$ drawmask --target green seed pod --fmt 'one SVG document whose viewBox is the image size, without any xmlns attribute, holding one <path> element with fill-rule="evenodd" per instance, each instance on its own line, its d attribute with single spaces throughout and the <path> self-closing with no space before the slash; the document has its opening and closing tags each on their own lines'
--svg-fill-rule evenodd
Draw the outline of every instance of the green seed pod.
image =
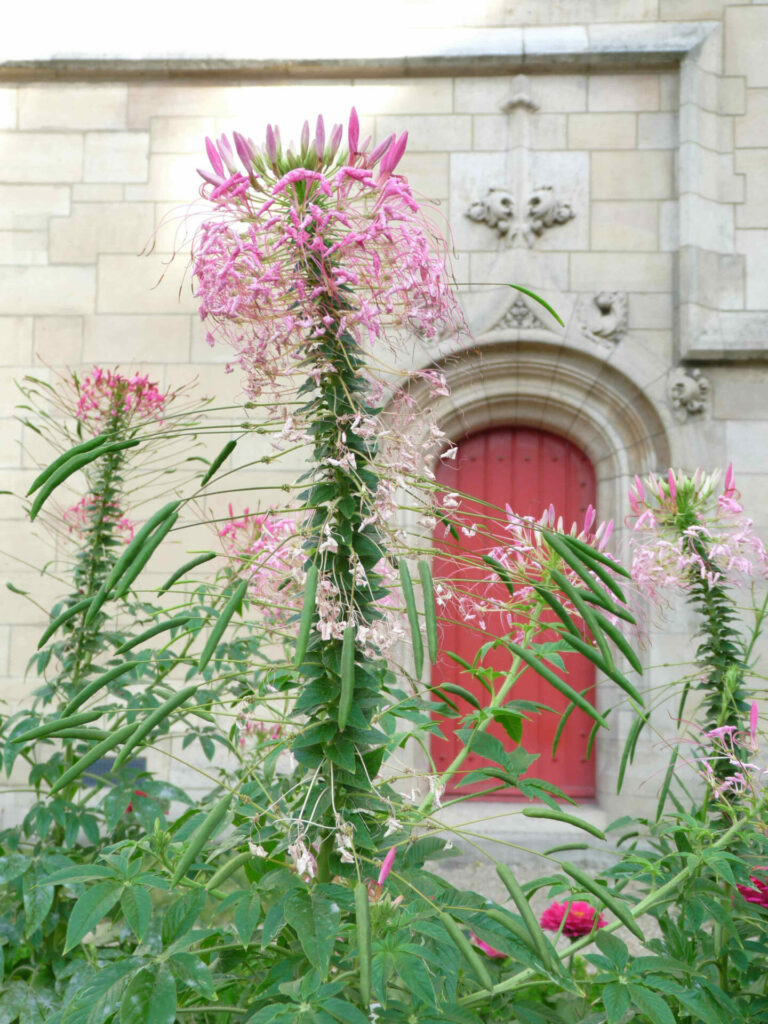
<svg viewBox="0 0 768 1024">
<path fill-rule="evenodd" d="M 55 619 L 51 621 L 38 642 L 37 647 L 39 650 L 58 629 L 59 627 L 82 611 L 87 608 L 91 601 L 90 596 L 78 602 L 59 614 Z"/>
<path fill-rule="evenodd" d="M 130 723 L 110 734 L 90 750 L 71 766 L 55 783 L 51 789 L 50 794 L 54 795 L 85 771 L 88 767 L 110 750 L 125 740 L 136 727 L 135 723 Z"/>
<path fill-rule="evenodd" d="M 63 453 L 38 474 L 27 491 L 27 496 L 29 496 L 52 476 L 60 467 L 73 458 L 91 451 L 107 442 L 108 435 L 102 434 L 81 443 Z"/>
<path fill-rule="evenodd" d="M 184 625 L 190 620 L 191 616 L 184 614 L 171 619 L 156 624 L 135 637 L 130 639 L 117 648 L 115 654 L 121 654 L 161 633 Z"/>
<path fill-rule="evenodd" d="M 372 947 L 370 917 L 369 895 L 367 887 L 364 882 L 358 882 L 355 886 L 354 894 L 355 900 L 357 945 L 359 962 L 359 984 L 361 1000 L 364 1007 L 368 1007 L 371 1000 L 371 975 Z"/>
<path fill-rule="evenodd" d="M 44 503 L 53 491 L 70 476 L 102 455 L 116 451 L 134 447 L 140 443 L 138 440 L 127 441 L 101 445 L 92 451 L 86 452 L 69 459 L 59 466 L 57 470 L 50 475 L 34 500 L 30 509 L 30 521 L 35 519 Z"/>
<path fill-rule="evenodd" d="M 644 944 L 647 938 L 636 920 L 625 905 L 620 901 L 615 899 L 605 886 L 599 883 L 573 864 L 566 862 L 561 862 L 562 869 L 582 887 L 600 900 L 606 908 L 612 912 Z"/>
<path fill-rule="evenodd" d="M 483 987 L 491 992 L 493 988 L 493 981 L 489 972 L 475 948 L 455 921 L 446 913 L 441 911 L 439 915 L 441 922 L 459 951 L 465 958 Z"/>
<path fill-rule="evenodd" d="M 178 861 L 171 883 L 172 887 L 176 887 L 191 866 L 208 839 L 225 817 L 232 799 L 232 793 L 227 793 L 216 803 L 206 817 L 192 834 L 189 839 L 189 844 Z"/>
<path fill-rule="evenodd" d="M 130 754 L 151 730 L 160 722 L 169 715 L 197 690 L 199 684 L 191 684 L 178 693 L 171 697 L 153 711 L 138 727 L 115 760 L 114 769 L 119 768 L 128 758 Z"/>
<path fill-rule="evenodd" d="M 551 669 L 527 650 L 511 641 L 506 640 L 505 644 L 512 652 L 524 661 L 556 689 L 587 714 L 602 727 L 607 728 L 607 721 L 585 697 L 567 684 Z"/>
<path fill-rule="evenodd" d="M 102 716 L 103 711 L 89 711 L 78 714 L 59 718 L 40 725 L 12 738 L 13 743 L 25 742 L 51 735 L 56 735 L 59 730 L 80 726 L 89 723 Z"/>
<path fill-rule="evenodd" d="M 338 709 L 338 728 L 343 731 L 347 724 L 353 701 L 355 684 L 355 654 L 356 628 L 353 624 L 345 628 L 342 644 L 341 661 L 341 688 Z"/>
<path fill-rule="evenodd" d="M 201 481 L 200 487 L 205 486 L 210 480 L 223 463 L 235 449 L 237 441 L 233 439 L 228 441 L 223 447 L 218 454 L 210 464 Z"/>
<path fill-rule="evenodd" d="M 411 577 L 406 560 L 402 557 L 398 562 L 403 594 L 406 606 L 406 610 L 411 630 L 415 671 L 417 680 L 421 678 L 423 667 L 423 645 Z"/>
<path fill-rule="evenodd" d="M 438 656 L 438 638 L 437 621 L 433 579 L 429 564 L 423 560 L 419 560 L 418 567 L 423 591 L 425 626 L 429 659 L 432 664 L 436 663 Z"/>
<path fill-rule="evenodd" d="M 606 837 L 602 830 L 590 823 L 574 816 L 547 806 L 525 806 L 522 811 L 523 815 L 530 818 L 554 820 L 568 824 L 588 832 L 601 840 L 605 841 Z"/>
<path fill-rule="evenodd" d="M 138 666 L 142 662 L 133 660 L 126 662 L 107 671 L 86 685 L 68 704 L 65 708 L 63 714 L 67 716 L 78 708 L 100 689 L 115 679 Z"/>
<path fill-rule="evenodd" d="M 241 603 L 247 590 L 248 580 L 244 578 L 238 585 L 217 619 L 201 654 L 197 669 L 202 672 L 208 664 L 230 620 Z"/>
<path fill-rule="evenodd" d="M 248 851 L 237 855 L 218 869 L 205 885 L 206 890 L 210 892 L 216 889 L 219 885 L 225 881 L 237 870 L 253 859 L 253 855 Z"/>
<path fill-rule="evenodd" d="M 294 662 L 295 667 L 300 667 L 305 656 L 316 605 L 316 597 L 319 575 L 317 564 L 312 564 L 308 570 L 306 578 L 304 600 L 297 638 Z"/>
<path fill-rule="evenodd" d="M 197 556 L 186 563 L 172 574 L 161 587 L 158 591 L 158 597 L 167 591 L 183 576 L 194 568 L 216 557 L 216 552 L 207 552 Z"/>
<path fill-rule="evenodd" d="M 529 934 L 539 957 L 545 967 L 551 966 L 552 958 L 543 931 L 531 909 L 528 901 L 514 874 L 508 865 L 499 863 L 496 867 L 497 874 L 506 888 L 515 904 Z"/>
<path fill-rule="evenodd" d="M 115 599 L 122 599 L 131 585 L 141 572 L 160 544 L 175 525 L 179 517 L 178 513 L 173 513 L 161 526 L 157 528 L 148 540 L 145 546 L 128 567 L 114 595 Z"/>
</svg>

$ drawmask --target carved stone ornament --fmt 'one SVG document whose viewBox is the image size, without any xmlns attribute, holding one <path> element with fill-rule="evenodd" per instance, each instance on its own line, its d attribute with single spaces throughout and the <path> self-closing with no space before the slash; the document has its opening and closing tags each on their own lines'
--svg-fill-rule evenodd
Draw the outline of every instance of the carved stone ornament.
<svg viewBox="0 0 768 1024">
<path fill-rule="evenodd" d="M 672 371 L 669 380 L 669 396 L 673 408 L 682 418 L 703 413 L 705 408 L 706 398 L 710 390 L 710 382 L 697 368 L 689 369 L 679 367 Z"/>
<path fill-rule="evenodd" d="M 595 338 L 612 342 L 619 342 L 626 333 L 628 326 L 628 305 L 627 294 L 623 292 L 609 292 L 605 291 L 596 294 L 583 303 L 580 310 L 581 318 L 580 326 L 583 331 Z"/>
<path fill-rule="evenodd" d="M 571 205 L 559 199 L 552 186 L 546 185 L 533 188 L 524 204 L 516 204 L 513 194 L 507 189 L 489 187 L 483 200 L 472 203 L 466 212 L 466 216 L 473 221 L 486 224 L 511 245 L 517 239 L 529 247 L 533 246 L 535 238 L 541 236 L 546 229 L 566 223 L 575 216 Z"/>
<path fill-rule="evenodd" d="M 524 329 L 549 329 L 529 307 L 522 297 L 518 295 L 500 319 L 491 329 L 498 330 L 513 329 L 517 330 Z"/>
</svg>

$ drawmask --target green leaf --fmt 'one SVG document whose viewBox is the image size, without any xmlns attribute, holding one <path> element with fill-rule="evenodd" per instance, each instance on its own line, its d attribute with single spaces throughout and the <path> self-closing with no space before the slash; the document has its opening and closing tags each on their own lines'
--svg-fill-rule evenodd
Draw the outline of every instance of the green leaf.
<svg viewBox="0 0 768 1024">
<path fill-rule="evenodd" d="M 333 1017 L 345 1024 L 370 1024 L 370 1018 L 364 1014 L 356 1007 L 337 998 L 332 997 L 325 1000 L 322 1004 L 323 1008 L 329 1012 Z"/>
<path fill-rule="evenodd" d="M 595 939 L 596 944 L 601 951 L 613 964 L 619 971 L 623 971 L 626 967 L 629 960 L 629 952 L 625 943 L 617 937 L 600 931 L 596 934 Z"/>
<path fill-rule="evenodd" d="M 39 873 L 37 868 L 33 867 L 23 878 L 23 902 L 26 920 L 25 929 L 25 936 L 28 937 L 40 926 L 47 916 L 52 904 L 54 892 L 54 887 L 47 883 L 47 878 Z"/>
<path fill-rule="evenodd" d="M 656 993 L 648 989 L 635 985 L 628 985 L 629 995 L 636 1007 L 649 1017 L 653 1024 L 676 1024 L 675 1018 L 666 1002 Z"/>
<path fill-rule="evenodd" d="M 534 292 L 522 286 L 514 284 L 510 284 L 509 286 L 531 298 L 538 303 L 551 314 L 554 318 L 561 326 L 566 327 L 563 321 L 554 309 L 547 302 Z"/>
<path fill-rule="evenodd" d="M 75 995 L 64 1009 L 62 1016 L 62 1024 L 100 1024 L 117 1009 L 119 997 L 126 975 L 135 971 L 142 961 L 137 958 L 132 957 L 112 963 L 98 970 L 93 981 L 78 989 Z"/>
<path fill-rule="evenodd" d="M 258 893 L 254 892 L 246 895 L 240 900 L 235 910 L 234 917 L 235 928 L 242 943 L 245 947 L 250 943 L 253 932 L 260 919 L 260 901 Z"/>
<path fill-rule="evenodd" d="M 216 999 L 214 982 L 209 966 L 192 953 L 184 952 L 178 952 L 170 960 L 170 964 L 179 982 L 209 999 Z"/>
<path fill-rule="evenodd" d="M 66 940 L 64 951 L 65 954 L 81 941 L 96 926 L 118 901 L 122 890 L 122 883 L 111 880 L 101 882 L 90 888 L 79 898 L 72 909 L 68 922 Z"/>
<path fill-rule="evenodd" d="M 121 907 L 127 923 L 136 936 L 139 942 L 143 941 L 150 921 L 152 906 L 151 897 L 145 889 L 132 886 L 125 889 L 121 896 Z"/>
<path fill-rule="evenodd" d="M 140 971 L 131 981 L 124 992 L 120 1012 L 120 1024 L 174 1024 L 177 1004 L 175 981 L 168 965 L 163 963 L 155 970 L 148 968 Z"/>
<path fill-rule="evenodd" d="M 340 911 L 338 906 L 318 893 L 309 894 L 303 891 L 293 891 L 285 900 L 285 915 L 287 923 L 293 928 L 309 961 L 323 979 L 327 976 L 332 951 L 338 932 L 340 920 Z"/>
<path fill-rule="evenodd" d="M 605 986 L 603 990 L 603 1000 L 608 1018 L 609 1024 L 618 1024 L 623 1016 L 631 1005 L 631 1001 L 627 986 L 616 983 L 610 983 Z"/>
<path fill-rule="evenodd" d="M 25 873 L 32 864 L 32 859 L 22 854 L 12 853 L 0 858 L 0 885 L 4 885 L 11 881 L 13 881 Z"/>
<path fill-rule="evenodd" d="M 420 1000 L 430 1006 L 436 1006 L 435 992 L 429 972 L 423 960 L 411 954 L 398 952 L 395 957 L 395 965 L 398 973 L 408 989 Z"/>
</svg>

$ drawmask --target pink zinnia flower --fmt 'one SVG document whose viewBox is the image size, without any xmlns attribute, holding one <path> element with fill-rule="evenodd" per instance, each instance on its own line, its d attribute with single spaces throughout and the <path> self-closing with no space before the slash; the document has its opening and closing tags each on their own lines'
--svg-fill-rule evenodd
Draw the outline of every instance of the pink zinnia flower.
<svg viewBox="0 0 768 1024">
<path fill-rule="evenodd" d="M 738 890 L 747 902 L 753 903 L 768 909 L 768 873 L 768 867 L 765 866 L 754 869 L 757 871 L 763 872 L 766 877 L 762 878 L 752 875 L 749 877 L 754 887 L 750 887 L 742 885 L 737 885 Z"/>
<path fill-rule="evenodd" d="M 571 938 L 575 938 L 590 934 L 593 930 L 605 927 L 607 923 L 603 915 L 598 913 L 594 907 L 585 901 L 572 901 L 565 903 L 554 902 L 541 914 L 540 923 L 542 928 L 551 931 L 558 931 L 565 917 L 565 923 L 562 929 L 562 933 Z"/>
</svg>

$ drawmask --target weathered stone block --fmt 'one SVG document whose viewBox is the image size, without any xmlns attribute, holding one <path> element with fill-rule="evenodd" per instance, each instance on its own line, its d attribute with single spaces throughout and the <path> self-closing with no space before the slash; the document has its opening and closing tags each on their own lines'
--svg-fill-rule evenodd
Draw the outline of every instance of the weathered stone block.
<svg viewBox="0 0 768 1024">
<path fill-rule="evenodd" d="M 64 266 L 48 267 L 31 266 L 25 267 L 7 267 L 0 276 L 0 313 L 48 315 L 60 315 L 76 314 L 91 311 L 95 297 L 95 276 L 93 268 Z"/>
<path fill-rule="evenodd" d="M 29 363 L 31 358 L 33 319 L 27 316 L 2 316 L 0 320 L 0 365 L 9 366 L 20 366 Z"/>
<path fill-rule="evenodd" d="M 149 170 L 145 184 L 126 184 L 125 189 L 125 198 L 129 201 L 165 200 L 178 202 L 184 200 L 191 201 L 197 195 L 201 181 L 196 171 L 197 166 L 203 166 L 205 162 L 190 155 L 157 154 L 149 157 Z"/>
<path fill-rule="evenodd" d="M 84 170 L 84 180 L 90 182 L 146 182 L 148 171 L 148 156 L 149 137 L 147 132 L 102 133 L 98 132 L 88 132 L 85 137 Z"/>
<path fill-rule="evenodd" d="M 35 324 L 33 350 L 37 359 L 50 366 L 69 366 L 82 362 L 83 318 L 79 316 L 57 316 L 53 317 L 35 317 Z"/>
<path fill-rule="evenodd" d="M 48 261 L 48 237 L 46 231 L 11 230 L 13 231 L 0 231 L 0 265 L 45 265 Z"/>
<path fill-rule="evenodd" d="M 454 151 L 471 149 L 472 118 L 464 115 L 441 115 L 401 116 L 377 116 L 376 121 L 376 139 L 381 140 L 391 133 L 408 131 L 408 149 L 414 152 L 425 151 Z"/>
<path fill-rule="evenodd" d="M 55 263 L 95 263 L 98 253 L 140 253 L 151 240 L 154 227 L 154 209 L 151 203 L 74 203 L 69 218 L 52 218 L 50 226 L 50 260 Z"/>
<path fill-rule="evenodd" d="M 659 109 L 660 99 L 659 78 L 656 73 L 650 72 L 641 74 L 603 74 L 593 73 L 588 79 L 588 110 L 593 111 L 646 111 Z"/>
<path fill-rule="evenodd" d="M 747 89 L 746 94 L 746 110 L 743 115 L 735 118 L 735 143 L 738 148 L 764 148 L 768 137 L 768 88 L 762 89 Z"/>
<path fill-rule="evenodd" d="M 573 114 L 568 117 L 568 144 L 571 149 L 600 149 L 610 150 L 635 148 L 637 140 L 637 116 L 629 113 L 586 113 L 584 114 Z"/>
<path fill-rule="evenodd" d="M 666 150 L 646 151 L 639 152 L 595 152 L 591 155 L 592 169 L 592 199 L 666 199 L 674 196 L 674 167 L 673 154 Z"/>
<path fill-rule="evenodd" d="M 596 250 L 655 251 L 659 246 L 659 233 L 658 229 L 659 211 L 657 202 L 612 202 L 594 201 L 591 206 L 591 247 Z"/>
<path fill-rule="evenodd" d="M 673 254 L 650 254 L 612 253 L 576 253 L 571 255 L 571 291 L 616 290 L 633 292 L 657 292 L 670 290 L 673 282 Z"/>
<path fill-rule="evenodd" d="M 724 22 L 727 44 L 725 55 L 724 70 L 727 75 L 746 76 L 748 87 L 768 87 L 768 62 L 766 58 L 766 39 L 768 39 L 768 6 L 755 4 L 748 7 L 743 5 L 727 7 L 724 14 Z"/>
<path fill-rule="evenodd" d="M 671 149 L 676 147 L 678 140 L 677 115 L 670 112 L 660 112 L 658 113 L 639 113 L 638 118 L 638 148 L 654 150 L 663 149 Z"/>
<path fill-rule="evenodd" d="M 10 132 L 0 132 L 0 182 L 38 183 L 44 182 L 63 183 L 81 180 L 83 167 L 83 137 L 78 133 Z"/>
<path fill-rule="evenodd" d="M 60 129 L 68 131 L 94 129 L 122 129 L 126 128 L 127 104 L 127 86 L 93 83 L 87 85 L 58 83 L 24 85 L 19 88 L 19 127 L 23 130 Z"/>
<path fill-rule="evenodd" d="M 86 362 L 104 360 L 115 362 L 133 361 L 140 363 L 161 357 L 166 363 L 186 363 L 190 354 L 190 332 L 188 315 L 97 315 L 86 318 L 82 359 Z"/>
<path fill-rule="evenodd" d="M 190 284 L 185 261 L 176 259 L 169 267 L 164 267 L 158 259 L 106 254 L 98 257 L 98 302 L 95 309 L 97 313 L 134 314 L 191 313 L 196 311 L 196 303 L 191 294 Z"/>
<path fill-rule="evenodd" d="M 759 228 L 768 227 L 768 148 L 737 151 L 735 155 L 735 169 L 745 174 L 746 201 L 736 209 L 736 225 L 741 228 Z"/>
</svg>

